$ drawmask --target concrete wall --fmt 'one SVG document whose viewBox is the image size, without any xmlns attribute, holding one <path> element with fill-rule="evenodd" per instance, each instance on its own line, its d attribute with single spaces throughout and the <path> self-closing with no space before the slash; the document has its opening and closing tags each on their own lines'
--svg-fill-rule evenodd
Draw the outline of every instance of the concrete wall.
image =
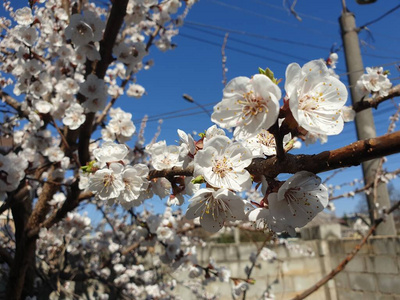
<svg viewBox="0 0 400 300">
<path fill-rule="evenodd" d="M 306 256 L 298 251 L 289 250 L 283 245 L 269 245 L 267 246 L 278 254 L 278 259 L 272 263 L 265 262 L 259 259 L 260 267 L 253 270 L 252 276 L 257 282 L 249 288 L 246 299 L 259 299 L 268 285 L 272 284 L 272 291 L 277 299 L 290 299 L 302 291 L 310 287 L 340 263 L 360 240 L 348 239 L 338 239 L 336 240 L 294 240 L 289 243 L 303 250 L 311 249 L 315 256 Z M 400 299 L 400 236 L 391 238 L 373 238 L 362 248 L 358 254 L 336 278 L 307 298 L 308 299 L 322 300 L 347 299 L 355 300 L 360 299 L 364 300 L 375 299 Z M 244 270 L 246 265 L 250 266 L 249 256 L 256 251 L 256 244 L 212 244 L 198 250 L 199 264 L 206 267 L 211 256 L 219 266 L 225 266 L 232 271 L 231 277 L 247 278 Z M 231 283 L 213 282 L 207 285 L 206 290 L 218 295 L 218 299 L 232 299 L 231 292 Z M 178 287 L 174 293 L 185 299 L 197 299 L 188 289 Z M 187 278 L 187 274 L 179 273 L 175 276 L 179 279 Z"/>
<path fill-rule="evenodd" d="M 400 299 L 400 237 L 391 237 L 387 238 L 375 237 L 370 239 L 357 255 L 335 279 L 335 283 L 338 299 L 361 299 L 365 300 L 374 299 L 382 299 L 389 300 Z M 349 253 L 360 240 L 346 239 L 335 241 L 329 241 L 331 262 L 336 265 Z"/>
</svg>

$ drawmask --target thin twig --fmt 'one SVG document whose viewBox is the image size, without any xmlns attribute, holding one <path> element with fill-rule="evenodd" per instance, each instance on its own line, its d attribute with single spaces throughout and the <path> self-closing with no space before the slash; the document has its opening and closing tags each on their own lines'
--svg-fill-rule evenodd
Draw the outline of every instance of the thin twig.
<svg viewBox="0 0 400 300">
<path fill-rule="evenodd" d="M 226 33 L 224 39 L 221 49 L 222 59 L 222 75 L 223 79 L 222 82 L 224 86 L 225 87 L 227 83 L 227 79 L 226 74 L 227 70 L 226 66 L 227 58 L 225 52 L 225 50 L 229 34 L 230 33 Z"/>
<path fill-rule="evenodd" d="M 247 273 L 247 280 L 250 280 L 251 274 L 256 264 L 257 259 L 259 256 L 262 250 L 266 245 L 269 240 L 270 242 L 271 236 L 267 236 L 267 238 L 266 238 L 261 246 L 261 247 L 258 248 L 257 251 L 256 255 L 248 272 Z M 245 300 L 246 298 L 246 291 L 247 293 L 246 289 L 243 293 L 243 295 L 242 299 Z"/>
<path fill-rule="evenodd" d="M 311 287 L 295 297 L 291 300 L 297 300 L 304 299 L 316 291 L 330 280 L 334 278 L 337 274 L 343 270 L 348 263 L 352 260 L 362 247 L 367 241 L 369 237 L 373 234 L 376 229 L 386 218 L 382 217 L 377 219 L 374 224 L 367 233 L 359 244 L 355 246 L 351 253 L 335 268 L 328 274 L 316 283 Z M 387 216 L 400 207 L 400 201 L 399 201 L 391 207 L 389 211 L 385 212 Z"/>
</svg>

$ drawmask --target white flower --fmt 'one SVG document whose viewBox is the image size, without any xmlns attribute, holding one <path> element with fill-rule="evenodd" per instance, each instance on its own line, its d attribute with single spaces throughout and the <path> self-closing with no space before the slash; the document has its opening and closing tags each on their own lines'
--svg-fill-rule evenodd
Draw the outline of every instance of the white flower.
<svg viewBox="0 0 400 300">
<path fill-rule="evenodd" d="M 90 26 L 92 30 L 93 34 L 93 41 L 99 41 L 102 39 L 103 35 L 103 31 L 105 27 L 105 25 L 103 21 L 96 15 L 96 13 L 90 10 L 86 10 L 83 12 L 84 18 L 84 22 Z"/>
<path fill-rule="evenodd" d="M 206 136 L 205 136 L 203 141 L 204 143 L 208 140 L 215 136 L 219 135 L 226 136 L 225 132 L 224 130 L 219 128 L 215 125 L 213 125 L 207 129 L 206 132 Z"/>
<path fill-rule="evenodd" d="M 252 153 L 253 157 L 260 157 L 276 155 L 276 142 L 274 136 L 266 130 L 262 129 L 255 137 L 251 137 L 245 140 L 244 144 Z M 284 136 L 283 141 L 284 145 L 291 140 L 291 135 L 289 134 Z"/>
<path fill-rule="evenodd" d="M 116 163 L 111 163 L 108 169 L 107 168 L 99 170 L 90 178 L 89 183 L 89 189 L 93 192 L 102 200 L 107 200 L 117 198 L 124 189 L 125 185 L 122 180 L 121 176 L 121 172 L 123 168 L 122 164 Z"/>
<path fill-rule="evenodd" d="M 49 161 L 52 162 L 60 162 L 64 157 L 64 153 L 60 148 L 56 146 L 57 147 L 50 147 L 45 150 L 43 154 L 46 156 L 48 156 Z"/>
<path fill-rule="evenodd" d="M 77 103 L 73 103 L 65 112 L 64 119 L 63 117 L 62 121 L 64 125 L 69 127 L 69 129 L 74 130 L 78 129 L 85 121 L 86 119 L 86 115 L 84 114 L 84 110 L 82 106 Z"/>
<path fill-rule="evenodd" d="M 162 178 L 156 178 L 158 179 L 152 181 L 151 186 L 153 192 L 161 199 L 162 199 L 169 195 L 170 194 L 171 186 L 171 185 L 170 181 L 165 178 L 161 177 Z"/>
<path fill-rule="evenodd" d="M 178 167 L 182 167 L 183 162 L 180 158 L 181 147 L 173 145 L 167 146 L 165 141 L 161 141 L 150 145 L 146 146 L 146 151 L 151 155 L 152 163 L 153 167 L 157 170 L 169 169 L 175 166 Z"/>
<path fill-rule="evenodd" d="M 129 151 L 127 147 L 125 145 L 121 144 L 116 144 L 111 142 L 107 142 L 103 144 L 101 148 L 98 148 L 93 150 L 93 154 L 98 162 L 100 163 L 100 167 L 102 167 L 108 162 L 114 162 L 123 160 L 125 158 Z"/>
<path fill-rule="evenodd" d="M 126 92 L 127 95 L 130 96 L 137 98 L 141 98 L 145 92 L 145 90 L 143 86 L 136 84 L 130 84 Z"/>
<path fill-rule="evenodd" d="M 18 26 L 16 27 L 17 33 L 17 38 L 31 48 L 38 38 L 38 34 L 37 30 L 33 27 L 22 26 Z"/>
<path fill-rule="evenodd" d="M 124 170 L 121 175 L 122 180 L 125 186 L 124 190 L 119 196 L 118 200 L 121 202 L 131 202 L 138 199 L 140 195 L 141 191 L 147 189 L 149 183 L 146 178 L 148 174 L 149 170 L 147 166 L 143 164 L 137 164 L 133 166 L 127 166 Z"/>
<path fill-rule="evenodd" d="M 371 93 L 377 93 L 378 95 L 383 97 L 388 95 L 388 92 L 392 85 L 390 81 L 384 73 L 382 67 L 371 68 L 367 67 L 366 69 L 367 73 L 362 75 L 357 82 L 356 89 L 360 92 L 363 97 Z"/>
<path fill-rule="evenodd" d="M 239 143 L 233 142 L 226 136 L 216 136 L 206 142 L 203 149 L 198 151 L 194 158 L 194 177 L 202 175 L 207 182 L 214 187 L 227 188 L 237 191 L 241 191 L 250 188 L 252 183 L 250 175 L 245 168 L 250 165 L 252 158 L 250 151 Z"/>
<path fill-rule="evenodd" d="M 342 117 L 344 121 L 345 122 L 349 122 L 354 121 L 356 113 L 353 109 L 352 107 L 344 106 L 343 106 L 341 110 Z"/>
<path fill-rule="evenodd" d="M 50 112 L 52 110 L 53 106 L 52 104 L 44 100 L 39 100 L 34 102 L 34 107 L 37 112 L 41 114 L 46 114 Z"/>
<path fill-rule="evenodd" d="M 199 266 L 193 265 L 191 267 L 190 265 L 189 271 L 189 275 L 188 273 L 189 278 L 194 279 L 192 278 L 196 278 L 202 275 L 203 272 L 203 268 L 202 270 Z"/>
<path fill-rule="evenodd" d="M 289 99 L 289 106 L 293 116 L 299 125 L 311 133 L 331 135 L 339 134 L 343 129 L 343 119 L 340 113 L 340 110 L 347 100 L 347 90 L 344 84 L 334 77 L 330 75 L 325 63 L 321 60 L 315 60 L 305 64 L 301 69 L 298 64 L 292 63 L 287 67 L 286 74 L 285 90 Z"/>
<path fill-rule="evenodd" d="M 277 257 L 277 253 L 268 248 L 264 247 L 260 252 L 259 256 L 262 260 L 270 262 L 270 263 L 274 261 Z"/>
<path fill-rule="evenodd" d="M 23 25 L 27 26 L 31 24 L 32 23 L 34 19 L 33 18 L 31 9 L 28 7 L 22 7 L 24 8 L 17 9 L 15 12 L 15 19 L 19 25 Z"/>
<path fill-rule="evenodd" d="M 186 218 L 191 219 L 199 217 L 201 226 L 206 230 L 210 232 L 218 232 L 223 226 L 225 221 L 243 220 L 245 216 L 244 211 L 244 204 L 243 200 L 228 189 L 220 189 L 216 191 L 213 189 L 207 188 L 206 189 L 202 189 L 195 193 L 191 199 L 186 214 Z"/>
<path fill-rule="evenodd" d="M 39 62 L 40 61 L 36 59 L 32 59 L 28 61 L 27 61 L 24 66 L 25 71 L 29 72 L 32 76 L 36 76 L 44 69 L 43 65 Z"/>
<path fill-rule="evenodd" d="M 88 77 L 87 77 L 85 82 L 80 84 L 80 87 L 79 92 L 83 95 L 89 99 L 94 99 L 102 97 L 105 93 L 104 82 L 104 80 L 100 79 L 95 75 L 90 73 Z"/>
<path fill-rule="evenodd" d="M 328 205 L 328 189 L 321 183 L 321 179 L 313 173 L 305 171 L 299 171 L 291 177 L 279 188 L 278 193 L 271 193 L 268 197 L 268 201 L 270 213 L 273 217 L 291 227 L 303 227 Z"/>
<path fill-rule="evenodd" d="M 228 83 L 224 89 L 222 101 L 214 107 L 214 112 L 211 119 L 215 123 L 224 128 L 229 128 L 236 127 L 234 133 L 235 139 L 244 139 L 249 136 L 256 134 L 262 129 L 267 129 L 273 125 L 278 118 L 279 108 L 279 100 L 281 97 L 281 92 L 277 85 L 270 80 L 267 76 L 259 74 L 255 74 L 252 79 L 245 77 L 239 77 L 235 78 Z"/>
<path fill-rule="evenodd" d="M 242 281 L 235 285 L 234 286 L 232 290 L 232 295 L 234 299 L 235 299 L 242 295 L 243 292 L 248 290 L 249 288 L 249 284 L 246 282 Z"/>
<path fill-rule="evenodd" d="M 73 14 L 70 18 L 70 22 L 68 26 L 65 30 L 65 35 L 67 39 L 71 39 L 71 40 L 74 44 L 78 46 L 87 44 L 93 41 L 94 41 L 94 33 L 92 27 L 87 23 L 85 21 L 83 16 L 79 14 Z"/>
</svg>

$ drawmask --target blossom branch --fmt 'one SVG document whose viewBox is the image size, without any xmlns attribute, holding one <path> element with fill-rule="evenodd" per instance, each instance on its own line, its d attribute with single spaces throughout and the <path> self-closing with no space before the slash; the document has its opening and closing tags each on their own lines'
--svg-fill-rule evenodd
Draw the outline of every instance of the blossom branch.
<svg viewBox="0 0 400 300">
<path fill-rule="evenodd" d="M 126 14 L 126 11 L 128 0 L 115 0 L 113 3 L 109 17 L 106 26 L 102 41 L 100 43 L 100 51 L 101 60 L 97 63 L 95 71 L 96 76 L 100 79 L 103 79 L 109 66 L 113 60 L 112 55 L 112 50 Z M 85 165 L 89 158 L 89 146 L 95 115 L 94 113 L 87 113 L 85 122 L 81 127 L 81 131 L 79 135 L 79 158 L 81 165 Z"/>
<path fill-rule="evenodd" d="M 387 96 L 379 96 L 375 98 L 368 98 L 361 100 L 363 101 L 358 102 L 353 106 L 353 110 L 357 112 L 359 112 L 368 108 L 377 108 L 379 104 L 389 99 L 400 96 L 400 84 L 399 84 L 389 90 L 389 92 Z"/>
<path fill-rule="evenodd" d="M 95 131 L 97 126 L 103 122 L 106 117 L 108 113 L 119 97 L 116 97 L 112 98 L 103 111 L 97 118 L 93 127 L 93 131 Z M 131 77 L 130 75 L 129 77 L 123 80 L 120 86 L 123 90 L 129 81 L 130 81 Z"/>
<path fill-rule="evenodd" d="M 352 260 L 362 247 L 367 241 L 369 237 L 373 234 L 376 229 L 386 218 L 382 217 L 377 219 L 374 224 L 367 233 L 362 240 L 342 262 L 328 274 L 311 287 L 295 297 L 291 300 L 297 300 L 304 299 L 316 291 L 330 280 L 334 278 L 337 274 L 343 270 L 348 263 Z M 400 207 L 400 201 L 399 201 L 391 207 L 386 213 L 387 216 Z"/>
<path fill-rule="evenodd" d="M 375 138 L 358 141 L 344 147 L 329 151 L 325 151 L 318 154 L 310 155 L 294 155 L 286 153 L 285 161 L 279 161 L 276 156 L 267 159 L 257 158 L 253 159 L 252 163 L 246 169 L 253 175 L 265 175 L 270 178 L 274 178 L 281 173 L 289 173 L 293 174 L 303 170 L 315 173 L 319 173 L 340 168 L 358 165 L 365 161 L 396 153 L 398 153 L 400 148 L 400 131 Z M 156 170 L 150 171 L 149 176 L 150 180 L 155 178 L 171 176 L 193 176 L 193 167 L 181 168 L 174 167 L 174 168 L 160 171 Z"/>
</svg>

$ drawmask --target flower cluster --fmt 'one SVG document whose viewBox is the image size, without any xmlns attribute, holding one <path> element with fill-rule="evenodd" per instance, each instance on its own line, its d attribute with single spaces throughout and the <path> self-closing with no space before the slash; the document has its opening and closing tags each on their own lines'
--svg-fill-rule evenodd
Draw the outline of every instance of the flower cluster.
<svg viewBox="0 0 400 300">
<path fill-rule="evenodd" d="M 379 96 L 383 97 L 388 95 L 388 91 L 392 86 L 392 84 L 388 78 L 382 67 L 376 67 L 372 68 L 368 67 L 366 68 L 367 74 L 362 74 L 357 82 L 356 87 L 362 97 L 372 94 L 374 96 Z"/>
<path fill-rule="evenodd" d="M 143 164 L 137 164 L 133 166 L 127 165 L 126 157 L 129 151 L 125 145 L 119 144 L 114 144 L 111 142 L 106 142 L 99 148 L 92 151 L 96 161 L 92 168 L 98 169 L 94 173 L 89 175 L 88 189 L 95 193 L 100 200 L 116 201 L 127 208 L 140 205 L 143 201 L 140 197 L 142 192 L 146 190 L 149 184 L 147 178 L 149 170 L 147 166 Z"/>
</svg>

